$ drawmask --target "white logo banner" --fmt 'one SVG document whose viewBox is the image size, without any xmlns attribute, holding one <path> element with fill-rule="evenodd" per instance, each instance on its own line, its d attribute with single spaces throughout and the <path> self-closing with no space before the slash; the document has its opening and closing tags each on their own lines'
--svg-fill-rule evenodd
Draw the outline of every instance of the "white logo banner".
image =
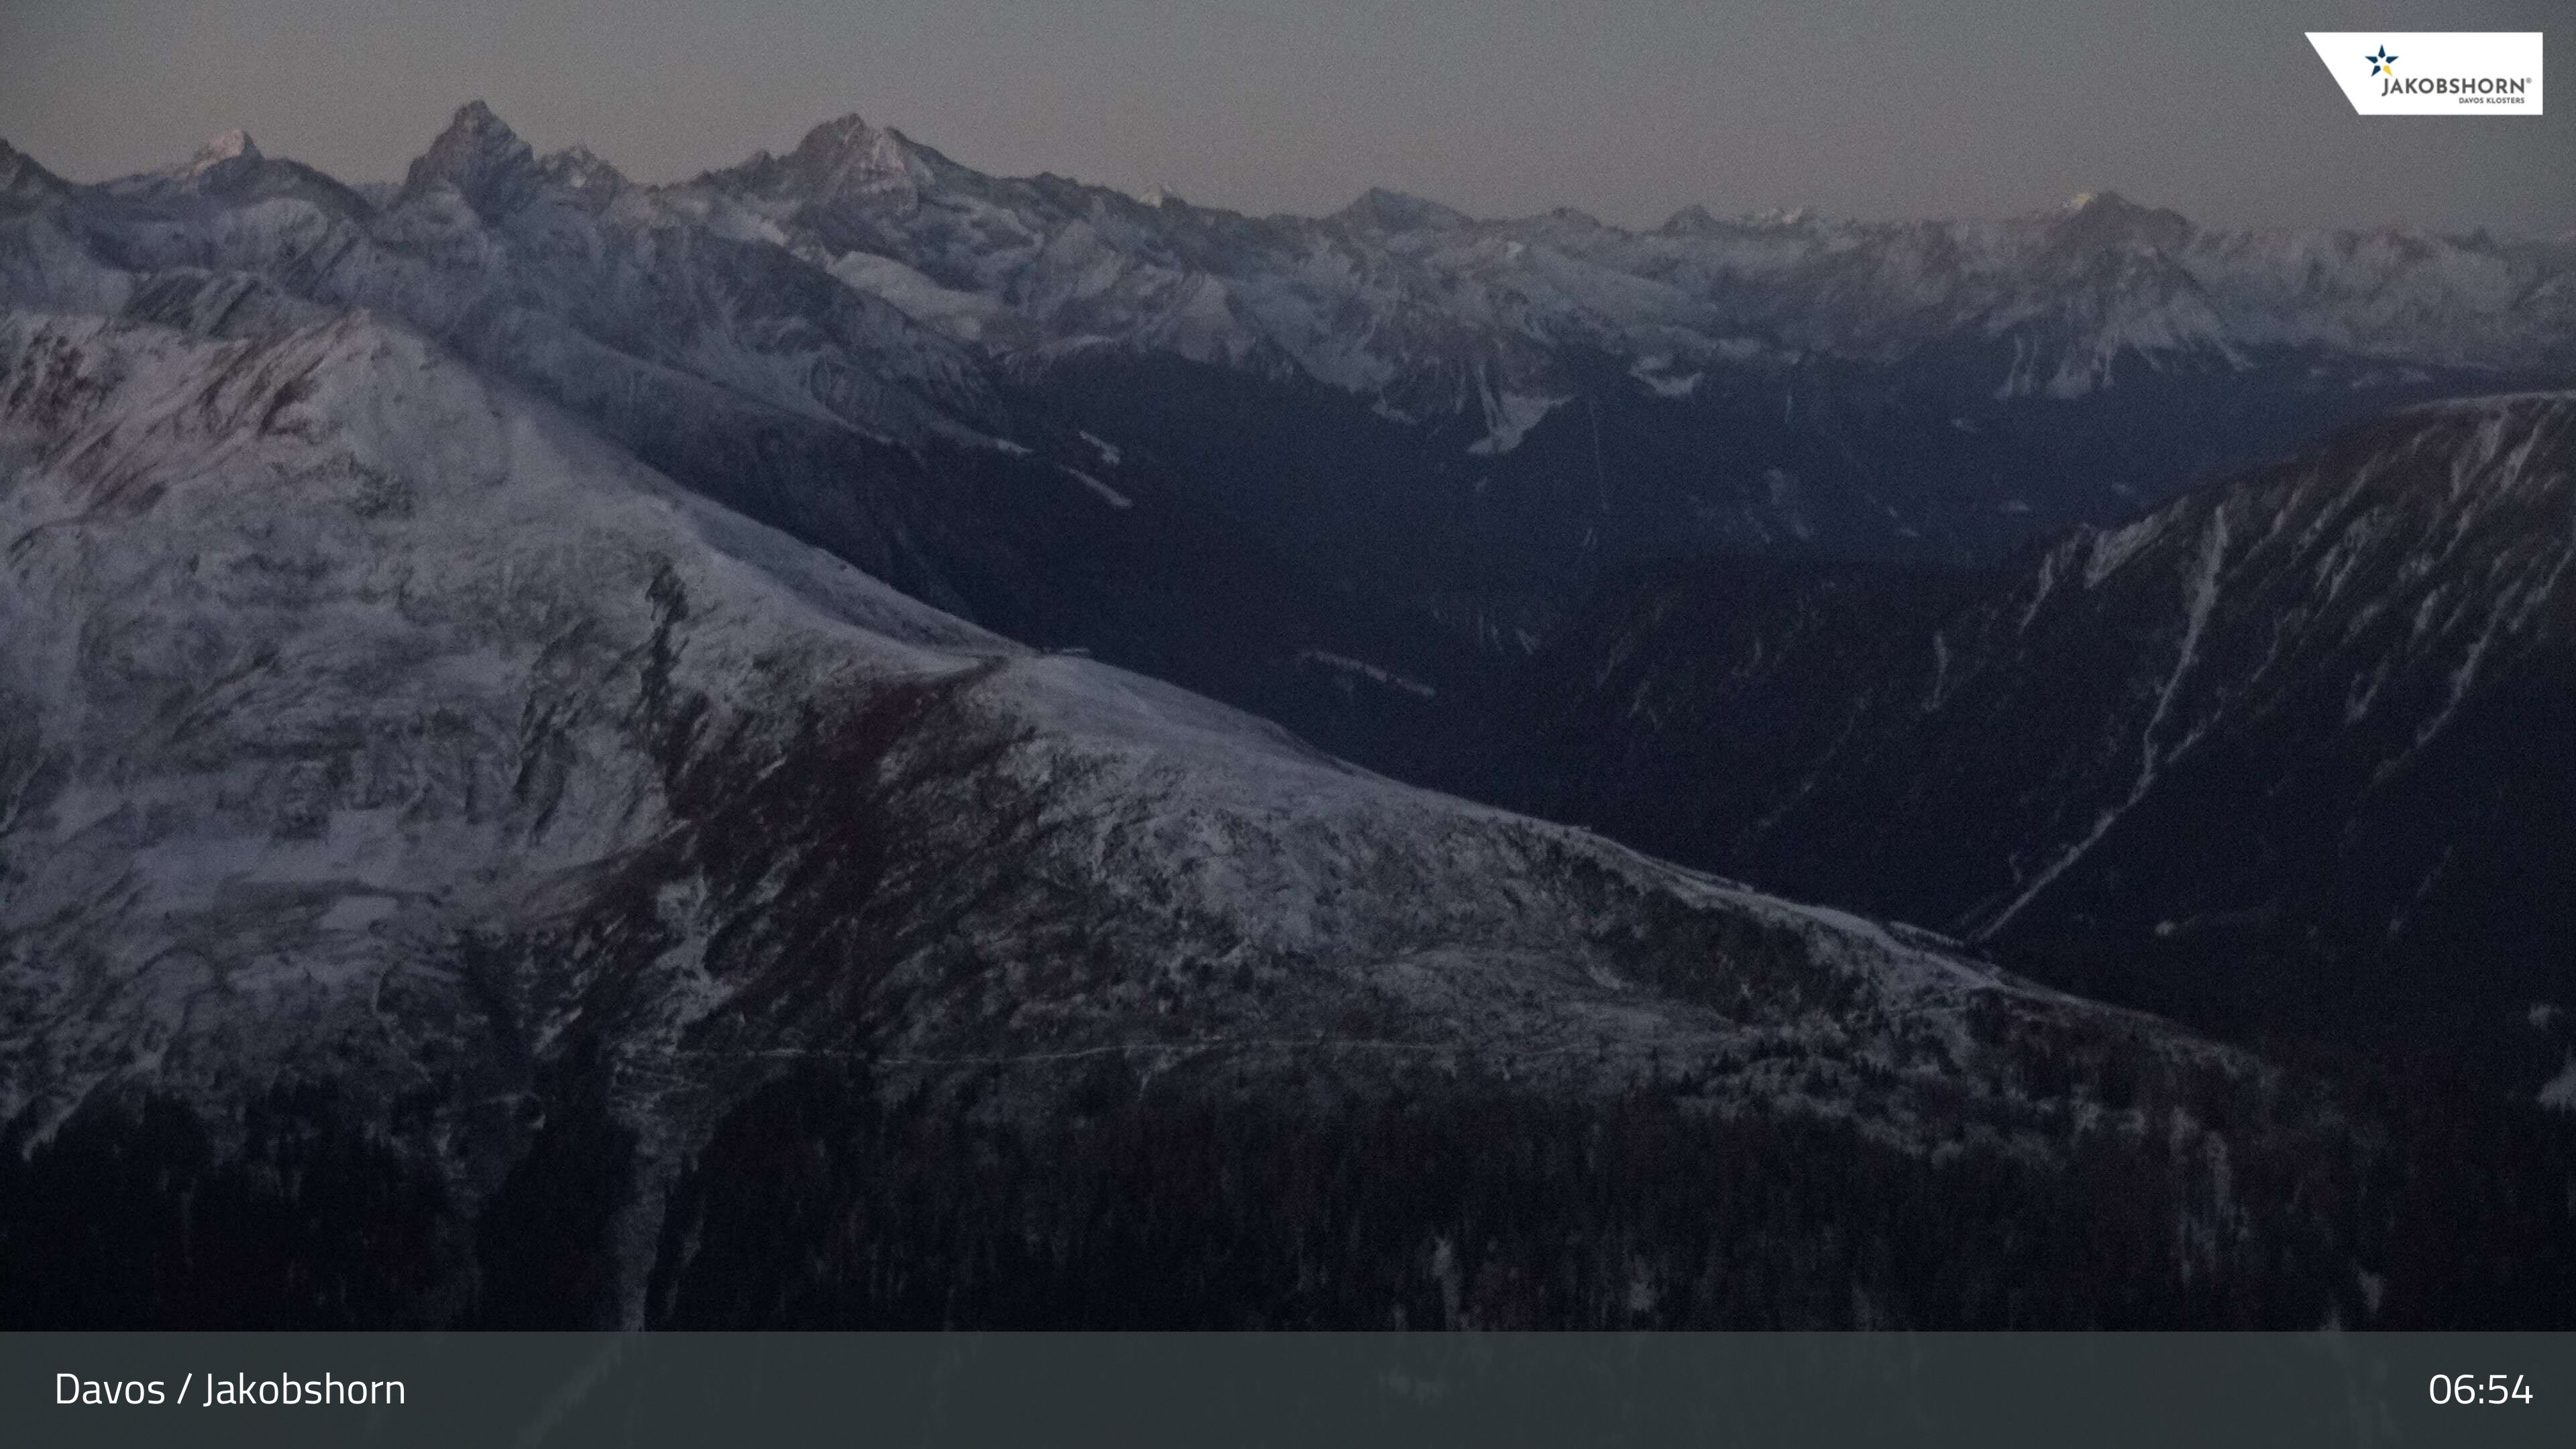
<svg viewBox="0 0 2576 1449">
<path fill-rule="evenodd" d="M 2541 116 L 2543 35 L 2535 32 L 2308 32 L 2306 38 L 2360 115 Z"/>
</svg>

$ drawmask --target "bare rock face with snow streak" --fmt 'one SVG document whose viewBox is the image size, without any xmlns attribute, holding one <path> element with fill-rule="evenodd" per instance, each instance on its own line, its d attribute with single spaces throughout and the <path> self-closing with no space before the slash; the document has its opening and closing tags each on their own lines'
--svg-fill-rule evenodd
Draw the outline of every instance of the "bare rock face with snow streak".
<svg viewBox="0 0 2576 1449">
<path fill-rule="evenodd" d="M 2437 1020 L 2492 1036 L 2533 1002 L 2570 992 L 2567 815 L 2576 801 L 2565 749 L 2576 691 L 2576 397 L 2562 391 L 2423 405 L 2345 431 L 2292 459 L 2197 490 L 2122 527 L 2080 529 L 1988 581 L 1803 579 L 1765 596 L 1715 580 L 1663 579 L 1606 602 L 1536 685 L 1532 709 L 1558 712 L 1536 774 L 1564 782 L 1548 808 L 1628 821 L 1661 849 L 1976 937 L 2090 959 L 2175 960 L 2127 972 L 2130 987 L 2286 1021 L 2335 1014 L 2354 1030 L 2431 1033 Z M 1784 722 L 1758 740 L 1741 723 L 1768 710 Z M 1720 600 L 1727 636 L 1700 633 Z"/>
<path fill-rule="evenodd" d="M 1967 924 L 1991 935 L 2045 903 L 2069 875 L 2105 868 L 2090 858 L 2149 800 L 2169 815 L 2168 793 L 2188 798 L 2210 842 L 2234 834 L 2247 873 L 2260 855 L 2302 859 L 2348 883 L 2365 864 L 2325 840 L 2264 845 L 2263 798 L 2321 804 L 2346 820 L 2344 843 L 2366 855 L 2387 849 L 2398 821 L 2443 817 L 2429 805 L 2499 763 L 2485 753 L 2543 725 L 2539 716 L 2506 722 L 2564 679 L 2576 656 L 2576 615 L 2561 588 L 2576 544 L 2576 394 L 2550 394 L 2426 406 L 2345 434 L 2312 454 L 2230 487 L 2203 490 L 2123 528 L 2082 530 L 2045 554 L 1996 604 L 1941 629 L 1922 706 L 1941 737 L 1995 736 L 2004 723 L 2056 713 L 2069 702 L 2039 675 L 2071 676 L 2071 655 L 2115 636 L 2137 641 L 2123 663 L 2118 724 L 2069 719 L 2036 770 L 2052 816 L 2028 834 L 2060 845 L 2016 864 L 2015 878 L 1967 912 Z M 2412 842 L 2421 902 L 2443 857 L 2472 843 L 2485 802 L 2468 795 L 2435 837 Z M 2164 920 L 2239 907 L 2222 870 Z M 2223 809 L 2229 775 L 2261 769 L 2262 791 Z M 2394 936 L 2407 928 L 2402 908 L 2371 922 Z M 2258 766 L 2296 741 L 2299 759 Z"/>
<path fill-rule="evenodd" d="M 451 187 L 485 218 L 498 220 L 532 199 L 542 180 L 532 149 L 479 100 L 463 107 L 430 149 L 412 163 L 404 181 L 404 196 L 415 199 L 440 186 Z"/>
</svg>

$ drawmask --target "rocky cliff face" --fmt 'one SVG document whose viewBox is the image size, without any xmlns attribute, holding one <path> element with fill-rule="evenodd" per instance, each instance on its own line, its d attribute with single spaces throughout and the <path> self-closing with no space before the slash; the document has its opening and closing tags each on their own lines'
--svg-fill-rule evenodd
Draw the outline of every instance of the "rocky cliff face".
<svg viewBox="0 0 2576 1449">
<path fill-rule="evenodd" d="M 2487 1030 L 2570 991 L 2564 816 L 2572 783 L 2560 749 L 2576 662 L 2566 577 L 2576 538 L 2576 401 L 2561 392 L 2419 407 L 2346 432 L 2299 458 L 2203 489 L 2122 527 L 2079 530 L 1992 580 L 1664 577 L 1610 601 L 1534 689 L 1555 715 L 1549 808 L 1632 825 L 1658 847 L 1991 941 L 2083 955 L 2194 956 L 2160 999 L 2253 992 L 2238 1008 L 2305 1015 L 2329 1003 L 2380 1028 L 2479 1018 Z"/>
</svg>

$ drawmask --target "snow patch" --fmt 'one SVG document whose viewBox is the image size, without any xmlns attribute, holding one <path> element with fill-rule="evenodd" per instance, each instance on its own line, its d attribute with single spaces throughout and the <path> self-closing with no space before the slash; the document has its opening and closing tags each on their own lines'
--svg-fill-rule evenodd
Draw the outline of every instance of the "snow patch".
<svg viewBox="0 0 2576 1449">
<path fill-rule="evenodd" d="M 1973 939 L 1984 941 L 2001 932 L 2017 915 L 2105 837 L 2117 820 L 2146 797 L 2161 769 L 2186 752 L 2200 736 L 2196 730 L 2160 755 L 2157 738 L 2183 683 L 2197 661 L 2200 643 L 2218 602 L 2229 537 L 2224 508 L 2212 508 L 2194 573 L 2186 582 L 2187 621 L 2174 666 L 2165 679 L 2141 735 L 2141 770 L 2124 801 L 2099 811 L 2087 835 L 2067 847 L 2032 879 Z"/>
<path fill-rule="evenodd" d="M 1548 396 L 1505 391 L 1498 394 L 1488 386 L 1482 398 L 1489 431 L 1486 436 L 1469 445 L 1467 452 L 1480 456 L 1497 456 L 1508 453 L 1519 445 L 1527 433 L 1557 407 L 1571 400 L 1568 396 Z"/>
<path fill-rule="evenodd" d="M 191 178 L 226 162 L 240 159 L 261 160 L 261 153 L 245 130 L 233 129 L 211 139 L 198 149 L 189 161 L 173 169 L 169 174 L 181 179 Z"/>
<path fill-rule="evenodd" d="M 1298 657 L 1303 661 L 1316 663 L 1345 674 L 1364 677 L 1378 684 L 1402 690 L 1425 699 L 1434 698 L 1437 692 L 1434 686 L 1352 657 L 1328 651 L 1308 649 L 1301 651 Z"/>
<path fill-rule="evenodd" d="M 2084 582 L 2087 589 L 2095 588 L 2137 553 L 2161 535 L 2164 524 L 2164 515 L 2151 514 L 2128 525 L 2094 537 L 2091 553 L 2086 566 Z"/>
<path fill-rule="evenodd" d="M 2537 1095 L 2538 1104 L 2548 1109 L 2576 1112 L 2576 1053 L 2569 1053 L 2561 1071 L 2541 1088 Z"/>
<path fill-rule="evenodd" d="M 1671 360 L 1661 356 L 1651 356 L 1639 360 L 1629 371 L 1629 375 L 1643 384 L 1657 397 L 1678 399 L 1692 396 L 1704 375 L 1697 371 L 1677 376 L 1666 374 Z"/>
<path fill-rule="evenodd" d="M 1067 466 L 1059 465 L 1063 471 L 1083 484 L 1110 506 L 1116 509 L 1125 510 L 1133 507 L 1133 500 L 1091 474 Z"/>
</svg>

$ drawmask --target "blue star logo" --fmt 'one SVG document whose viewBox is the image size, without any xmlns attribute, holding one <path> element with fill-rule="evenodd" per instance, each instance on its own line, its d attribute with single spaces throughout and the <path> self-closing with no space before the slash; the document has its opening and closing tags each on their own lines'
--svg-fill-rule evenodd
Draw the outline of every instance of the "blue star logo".
<svg viewBox="0 0 2576 1449">
<path fill-rule="evenodd" d="M 2372 75 L 2393 74 L 2393 63 L 2397 57 L 2386 52 L 2383 44 L 2378 53 L 2364 58 L 2373 64 Z"/>
</svg>

